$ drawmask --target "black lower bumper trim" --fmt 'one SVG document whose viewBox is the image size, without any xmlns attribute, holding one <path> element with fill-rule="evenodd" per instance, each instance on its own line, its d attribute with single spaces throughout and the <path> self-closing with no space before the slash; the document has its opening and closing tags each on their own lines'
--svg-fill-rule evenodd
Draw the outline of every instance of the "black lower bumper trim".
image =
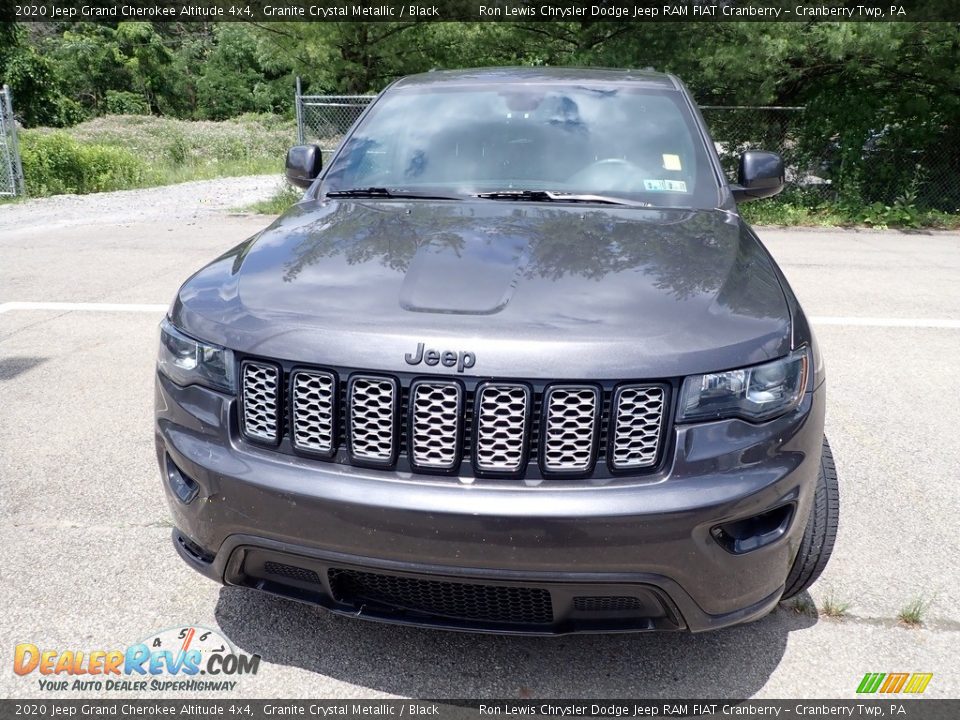
<svg viewBox="0 0 960 720">
<path fill-rule="evenodd" d="M 442 576 L 359 567 L 258 547 L 243 546 L 233 551 L 225 581 L 230 584 L 252 587 L 290 598 L 318 604 L 336 612 L 364 618 L 469 631 L 546 634 L 683 629 L 683 622 L 667 596 L 656 588 L 645 584 L 611 584 L 551 583 Z M 594 602 L 585 604 L 577 598 L 611 598 L 610 603 Z"/>
<path fill-rule="evenodd" d="M 484 569 L 423 566 L 318 551 L 267 538 L 239 535 L 230 536 L 215 557 L 202 559 L 184 549 L 181 533 L 174 529 L 174 544 L 185 561 L 202 574 L 225 584 L 252 588 L 325 608 L 337 614 L 384 622 L 472 632 L 542 635 L 688 630 L 698 632 L 754 620 L 770 612 L 779 601 L 782 588 L 754 605 L 721 616 L 705 614 L 681 587 L 667 577 L 647 573 L 615 574 L 604 573 L 493 571 Z"/>
</svg>

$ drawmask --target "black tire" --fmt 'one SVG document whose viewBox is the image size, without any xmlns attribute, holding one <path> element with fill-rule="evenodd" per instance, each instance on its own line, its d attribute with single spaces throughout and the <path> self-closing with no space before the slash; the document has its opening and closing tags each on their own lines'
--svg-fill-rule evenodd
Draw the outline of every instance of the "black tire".
<svg viewBox="0 0 960 720">
<path fill-rule="evenodd" d="M 824 436 L 818 478 L 812 507 L 799 551 L 787 579 L 782 599 L 793 597 L 811 586 L 821 574 L 831 556 L 837 534 L 839 515 L 839 490 L 837 474 L 831 450 L 826 438 Z"/>
</svg>

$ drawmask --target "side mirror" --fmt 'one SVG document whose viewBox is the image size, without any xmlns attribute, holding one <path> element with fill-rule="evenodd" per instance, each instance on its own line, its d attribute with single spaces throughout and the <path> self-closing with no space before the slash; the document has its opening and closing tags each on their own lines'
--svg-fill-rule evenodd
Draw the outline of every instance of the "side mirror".
<svg viewBox="0 0 960 720">
<path fill-rule="evenodd" d="M 316 145 L 302 145 L 292 147 L 287 153 L 285 174 L 289 182 L 299 187 L 306 188 L 310 186 L 319 174 L 322 168 L 322 158 L 321 149 Z"/>
<path fill-rule="evenodd" d="M 731 187 L 734 197 L 738 202 L 771 197 L 782 191 L 785 183 L 785 172 L 782 158 L 776 153 L 761 151 L 747 151 L 742 154 L 739 161 L 738 184 Z"/>
</svg>

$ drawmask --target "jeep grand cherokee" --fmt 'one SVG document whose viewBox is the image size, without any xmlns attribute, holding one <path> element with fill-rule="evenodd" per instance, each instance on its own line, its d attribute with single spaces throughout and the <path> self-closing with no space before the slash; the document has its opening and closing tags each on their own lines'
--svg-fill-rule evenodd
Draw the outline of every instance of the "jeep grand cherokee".
<svg viewBox="0 0 960 720">
<path fill-rule="evenodd" d="M 758 618 L 817 579 L 831 552 L 837 525 L 838 483 L 824 434 L 824 366 L 805 315 L 773 259 L 738 213 L 736 202 L 776 194 L 784 183 L 783 162 L 773 153 L 744 152 L 736 183 L 727 181 L 701 115 L 677 78 L 652 72 L 555 69 L 489 69 L 421 74 L 394 82 L 361 115 L 324 168 L 317 146 L 295 146 L 287 156 L 287 177 L 307 190 L 302 200 L 269 227 L 206 266 L 183 284 L 162 324 L 156 388 L 156 450 L 174 522 L 173 543 L 185 562 L 211 579 L 309 602 L 355 617 L 467 630 L 539 634 L 666 629 L 706 630 Z"/>
</svg>

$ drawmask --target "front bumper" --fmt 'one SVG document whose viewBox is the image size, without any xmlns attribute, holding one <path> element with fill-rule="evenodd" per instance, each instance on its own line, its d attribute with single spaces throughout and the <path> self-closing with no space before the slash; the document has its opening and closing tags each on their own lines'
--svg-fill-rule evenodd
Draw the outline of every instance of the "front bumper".
<svg viewBox="0 0 960 720">
<path fill-rule="evenodd" d="M 754 619 L 768 613 L 778 601 L 806 524 L 819 466 L 824 406 L 824 387 L 807 394 L 795 412 L 758 426 L 735 420 L 675 427 L 670 457 L 662 474 L 600 485 L 586 481 L 555 482 L 535 487 L 500 482 L 463 485 L 454 478 L 432 478 L 325 463 L 251 447 L 236 438 L 234 399 L 198 387 L 180 388 L 158 375 L 156 447 L 174 523 L 174 543 L 183 558 L 198 571 L 219 582 L 253 587 L 325 606 L 335 612 L 379 620 L 470 630 L 537 634 L 664 629 L 708 630 Z M 713 532 L 720 525 L 776 510 L 785 508 L 783 525 L 759 547 L 737 555 L 721 545 Z M 198 486 L 190 502 L 181 502 L 166 479 L 171 462 Z"/>
</svg>

